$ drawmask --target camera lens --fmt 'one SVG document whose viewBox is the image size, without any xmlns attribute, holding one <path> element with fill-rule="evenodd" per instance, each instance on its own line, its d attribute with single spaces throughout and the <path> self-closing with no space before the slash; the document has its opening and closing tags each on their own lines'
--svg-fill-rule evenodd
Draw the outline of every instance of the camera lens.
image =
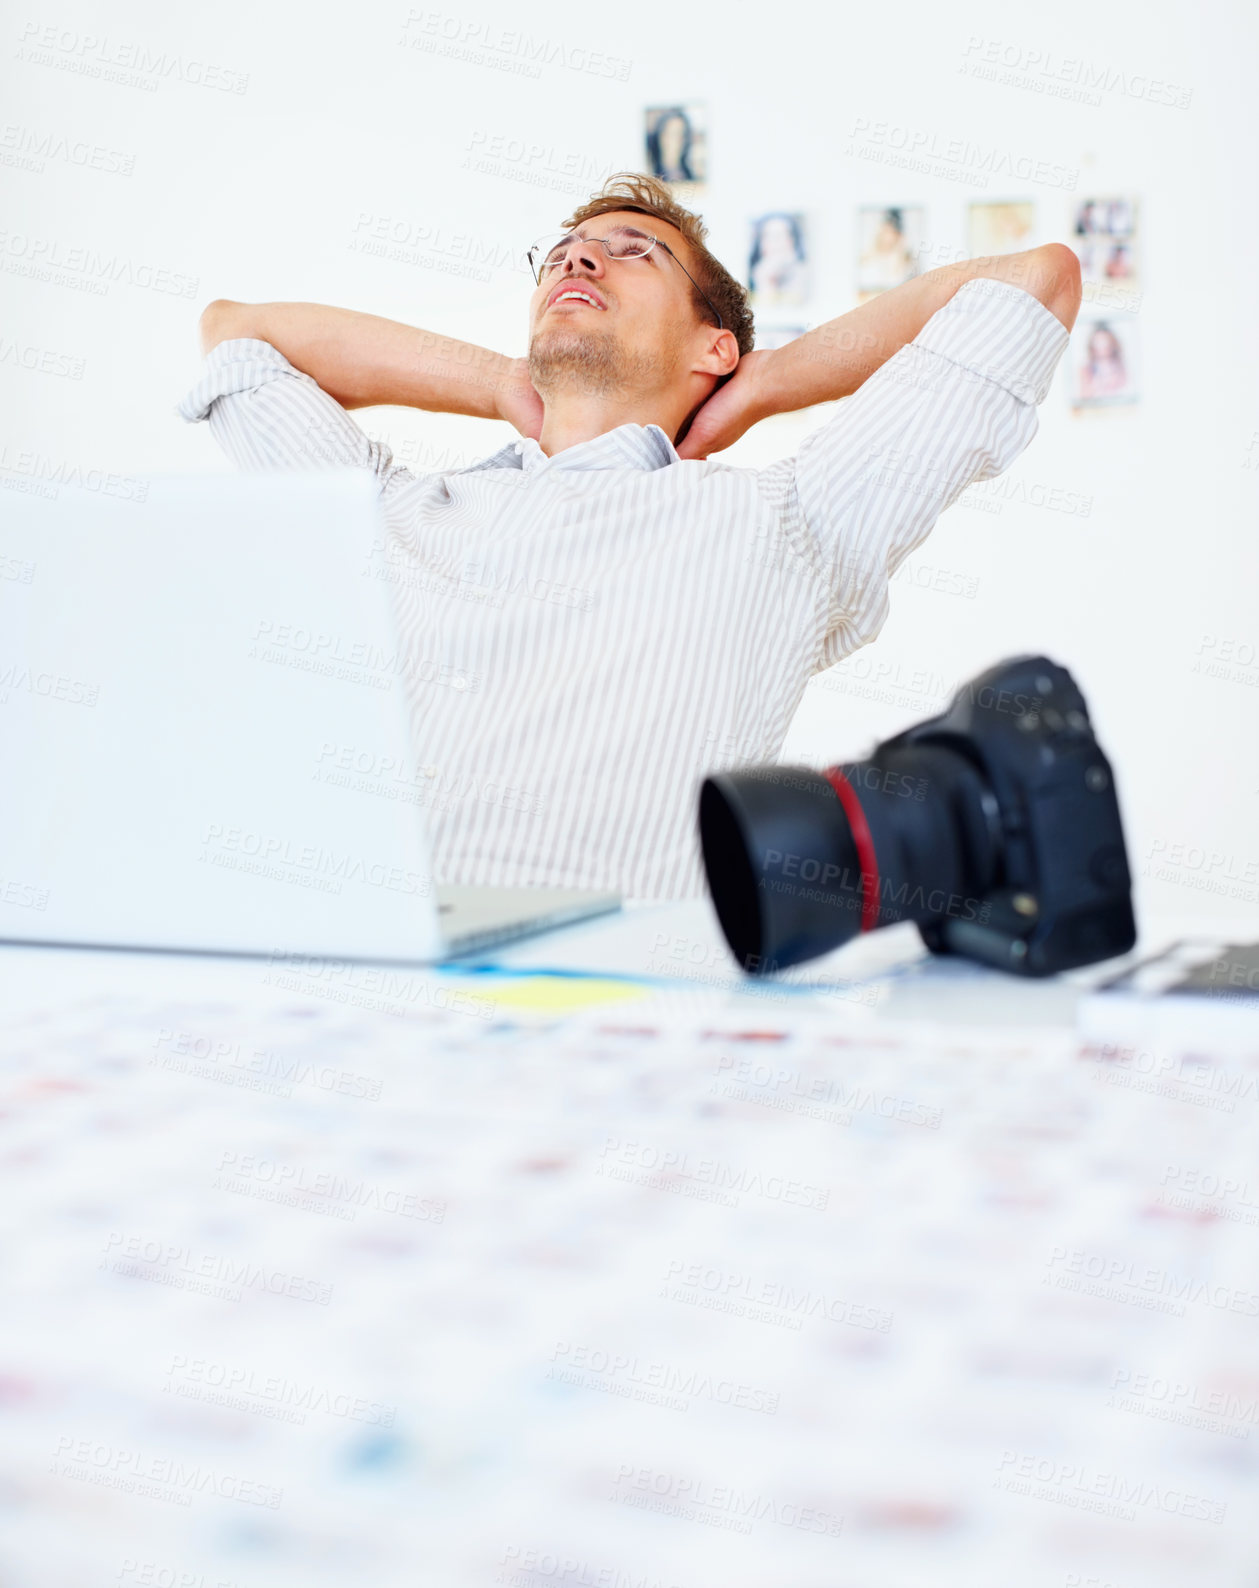
<svg viewBox="0 0 1259 1588">
<path fill-rule="evenodd" d="M 743 970 L 764 975 L 828 953 L 860 933 L 898 922 L 914 922 L 932 953 L 957 954 L 1020 976 L 1052 975 L 1129 951 L 1136 938 L 1130 879 L 1113 774 L 1092 731 L 1084 698 L 1068 671 L 1045 656 L 1008 657 L 959 687 L 946 711 L 879 744 L 868 758 L 827 768 L 764 766 L 711 774 L 700 787 L 699 832 L 710 892 L 727 942 Z"/>
<path fill-rule="evenodd" d="M 711 775 L 701 786 L 699 812 L 700 838 L 711 894 L 724 935 L 740 967 L 757 974 L 779 970 L 833 950 L 861 932 L 902 921 L 924 924 L 947 918 L 976 919 L 982 897 L 998 879 L 1002 848 L 997 802 L 978 768 L 965 756 L 939 744 L 887 744 L 870 759 L 821 770 L 773 765 Z"/>
</svg>

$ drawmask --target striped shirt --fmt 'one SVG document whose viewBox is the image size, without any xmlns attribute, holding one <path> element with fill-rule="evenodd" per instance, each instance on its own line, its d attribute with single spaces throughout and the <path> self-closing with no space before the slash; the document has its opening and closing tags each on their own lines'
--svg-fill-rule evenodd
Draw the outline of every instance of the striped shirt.
<svg viewBox="0 0 1259 1588">
<path fill-rule="evenodd" d="M 243 338 L 218 344 L 178 411 L 187 421 L 205 420 L 232 461 L 249 470 L 358 466 L 377 475 L 383 517 L 382 566 L 396 595 L 403 650 L 434 660 L 404 680 L 437 880 L 444 882 L 608 888 L 642 899 L 693 897 L 705 891 L 696 817 L 698 783 L 711 769 L 776 760 L 809 678 L 874 640 L 887 617 L 889 577 L 968 484 L 998 475 L 1027 447 L 1068 331 L 1023 289 L 985 278 L 971 280 L 786 459 L 761 469 L 682 459 L 659 426 L 626 424 L 548 458 L 534 439 L 516 441 L 470 467 L 420 475 L 394 463 L 388 446 L 368 438 L 339 404 L 266 342 Z"/>
</svg>

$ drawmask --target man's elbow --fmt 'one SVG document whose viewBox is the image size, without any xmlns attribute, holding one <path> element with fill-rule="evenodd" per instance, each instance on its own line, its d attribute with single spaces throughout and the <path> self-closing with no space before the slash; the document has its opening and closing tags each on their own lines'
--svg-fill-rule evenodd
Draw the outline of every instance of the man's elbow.
<svg viewBox="0 0 1259 1588">
<path fill-rule="evenodd" d="M 245 312 L 251 306 L 224 299 L 212 301 L 202 312 L 199 322 L 199 331 L 202 353 L 207 354 L 222 341 L 253 334 L 245 327 Z"/>
<path fill-rule="evenodd" d="M 1040 280 L 1039 289 L 1035 294 L 1044 305 L 1070 332 L 1078 314 L 1082 298 L 1082 283 L 1080 262 L 1075 253 L 1065 244 L 1049 243 L 1037 250 Z"/>
</svg>

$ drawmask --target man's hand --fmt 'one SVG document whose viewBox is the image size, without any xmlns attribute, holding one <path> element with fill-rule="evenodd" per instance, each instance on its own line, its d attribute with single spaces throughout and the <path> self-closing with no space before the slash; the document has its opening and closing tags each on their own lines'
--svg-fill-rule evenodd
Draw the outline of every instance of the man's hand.
<svg viewBox="0 0 1259 1588">
<path fill-rule="evenodd" d="M 871 374 L 916 337 L 930 318 L 970 279 L 987 278 L 1006 281 L 1035 297 L 1070 331 L 1081 303 L 1080 262 L 1066 245 L 1049 244 L 1021 253 L 966 261 L 928 271 L 776 349 L 744 354 L 733 376 L 700 407 L 677 449 L 680 458 L 701 459 L 732 444 L 761 418 L 839 400 L 854 393 Z"/>
<path fill-rule="evenodd" d="M 511 360 L 511 369 L 505 376 L 498 394 L 498 417 L 510 423 L 522 435 L 536 440 L 540 437 L 544 415 L 543 401 L 529 379 L 527 358 Z"/>
<path fill-rule="evenodd" d="M 706 459 L 711 453 L 728 448 L 756 423 L 776 411 L 768 397 L 767 365 L 776 356 L 771 350 L 751 351 L 741 358 L 732 376 L 699 407 L 682 441 L 676 448 L 680 459 Z"/>
</svg>

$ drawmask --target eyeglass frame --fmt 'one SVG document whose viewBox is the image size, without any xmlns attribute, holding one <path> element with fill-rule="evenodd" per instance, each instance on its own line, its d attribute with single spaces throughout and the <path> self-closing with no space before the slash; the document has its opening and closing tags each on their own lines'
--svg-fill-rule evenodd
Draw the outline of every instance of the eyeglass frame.
<svg viewBox="0 0 1259 1588">
<path fill-rule="evenodd" d="M 619 226 L 612 230 L 628 231 L 649 240 L 650 246 L 640 254 L 623 256 L 624 260 L 646 258 L 657 245 L 676 262 L 707 304 L 717 321 L 717 328 L 725 330 L 724 322 L 716 307 L 670 246 L 661 239 L 633 227 Z M 588 238 L 577 232 L 557 234 L 561 241 L 565 239 L 592 243 L 599 243 L 604 249 L 605 259 L 623 261 L 609 252 L 603 238 L 598 237 Z M 534 261 L 534 256 L 544 238 L 532 245 L 526 256 L 528 260 L 537 285 L 541 285 L 541 274 Z M 558 268 L 559 261 L 552 268 Z"/>
</svg>

